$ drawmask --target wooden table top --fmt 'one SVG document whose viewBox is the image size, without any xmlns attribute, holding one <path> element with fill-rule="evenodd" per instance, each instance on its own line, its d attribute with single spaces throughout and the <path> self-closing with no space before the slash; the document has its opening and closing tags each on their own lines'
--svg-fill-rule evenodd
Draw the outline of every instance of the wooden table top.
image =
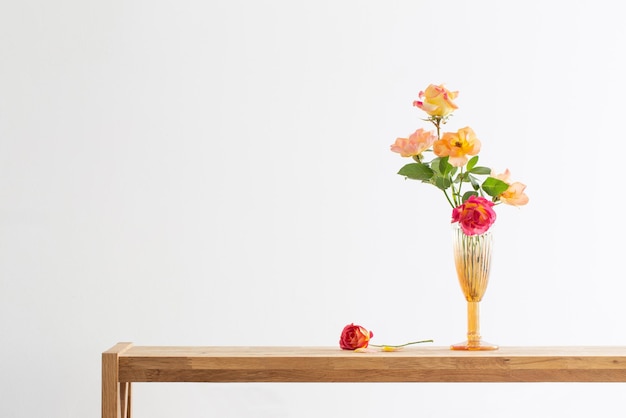
<svg viewBox="0 0 626 418">
<path fill-rule="evenodd" d="M 130 343 L 120 343 L 102 354 L 116 357 L 119 365 L 118 381 L 123 382 L 626 382 L 626 346 L 504 347 L 494 351 L 453 351 L 448 347 L 426 346 L 406 347 L 399 351 L 387 352 L 370 349 L 365 352 L 346 351 L 335 347 L 321 347 L 165 346 L 135 346 Z"/>
</svg>

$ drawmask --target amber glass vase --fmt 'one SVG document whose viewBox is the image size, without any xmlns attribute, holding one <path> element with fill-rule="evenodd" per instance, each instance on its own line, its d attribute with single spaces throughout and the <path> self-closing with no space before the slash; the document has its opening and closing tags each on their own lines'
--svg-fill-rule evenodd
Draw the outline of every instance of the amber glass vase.
<svg viewBox="0 0 626 418">
<path fill-rule="evenodd" d="M 453 226 L 453 245 L 455 265 L 460 286 L 467 303 L 467 340 L 451 346 L 452 350 L 497 350 L 498 346 L 482 340 L 480 333 L 480 316 L 479 307 L 488 285 L 491 264 L 493 244 L 493 233 L 491 229 L 480 235 L 466 235 L 456 222 Z"/>
</svg>

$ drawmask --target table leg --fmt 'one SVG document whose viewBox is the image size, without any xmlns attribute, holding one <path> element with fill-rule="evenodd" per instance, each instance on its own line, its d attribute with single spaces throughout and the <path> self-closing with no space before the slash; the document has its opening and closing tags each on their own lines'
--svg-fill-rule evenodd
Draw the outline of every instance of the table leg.
<svg viewBox="0 0 626 418">
<path fill-rule="evenodd" d="M 122 418 L 131 418 L 131 382 L 120 382 L 119 385 L 119 396 L 120 410 L 120 414 Z"/>
<path fill-rule="evenodd" d="M 102 354 L 102 418 L 130 418 L 131 414 L 131 382 L 119 382 L 119 355 L 132 346 L 132 343 L 119 343 Z"/>
</svg>

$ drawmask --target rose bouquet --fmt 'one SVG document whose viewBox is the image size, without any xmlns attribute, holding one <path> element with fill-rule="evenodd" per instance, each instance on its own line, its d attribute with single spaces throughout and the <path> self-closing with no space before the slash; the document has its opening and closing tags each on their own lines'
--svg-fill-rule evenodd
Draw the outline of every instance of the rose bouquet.
<svg viewBox="0 0 626 418">
<path fill-rule="evenodd" d="M 526 186 L 519 182 L 510 182 L 510 172 L 507 168 L 502 174 L 495 174 L 491 168 L 478 165 L 481 142 L 469 126 L 462 128 L 455 132 L 442 132 L 442 125 L 446 124 L 453 112 L 458 108 L 454 101 L 458 95 L 457 91 L 451 92 L 442 85 L 430 85 L 419 93 L 419 99 L 412 104 L 426 113 L 428 117 L 424 120 L 434 125 L 435 131 L 429 131 L 419 128 L 407 138 L 397 138 L 390 150 L 415 161 L 403 166 L 398 173 L 406 178 L 433 185 L 442 191 L 452 208 L 452 222 L 458 222 L 465 235 L 477 235 L 485 233 L 496 220 L 495 206 L 501 203 L 517 206 L 527 205 L 529 198 L 524 192 Z M 433 158 L 427 159 L 424 153 L 434 153 Z"/>
</svg>

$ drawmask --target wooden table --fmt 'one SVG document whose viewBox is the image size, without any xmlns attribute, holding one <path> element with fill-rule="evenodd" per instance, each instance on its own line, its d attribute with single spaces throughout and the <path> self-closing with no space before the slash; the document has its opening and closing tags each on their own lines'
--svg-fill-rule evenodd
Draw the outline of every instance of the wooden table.
<svg viewBox="0 0 626 418">
<path fill-rule="evenodd" d="M 362 352 L 344 351 L 336 347 L 243 347 L 135 346 L 131 343 L 119 343 L 102 353 L 102 418 L 131 418 L 131 382 L 138 382 L 626 382 L 626 347 L 502 347 L 496 351 L 454 351 L 446 347 L 423 346 L 406 348 L 396 352 Z"/>
</svg>

